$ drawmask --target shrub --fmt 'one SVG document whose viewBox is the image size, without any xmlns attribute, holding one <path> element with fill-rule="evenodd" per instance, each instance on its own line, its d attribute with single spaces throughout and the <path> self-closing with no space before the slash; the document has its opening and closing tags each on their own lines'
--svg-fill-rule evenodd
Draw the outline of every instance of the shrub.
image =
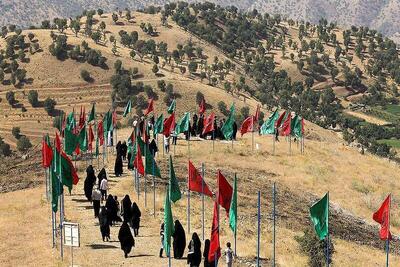
<svg viewBox="0 0 400 267">
<path fill-rule="evenodd" d="M 6 93 L 6 98 L 9 104 L 11 105 L 15 104 L 15 93 L 11 91 L 10 91 Z"/>
<path fill-rule="evenodd" d="M 26 136 L 22 136 L 17 142 L 17 149 L 22 152 L 25 152 L 32 147 L 32 145 L 30 141 Z"/>
<path fill-rule="evenodd" d="M 20 139 L 21 135 L 20 134 L 20 127 L 13 127 L 12 130 L 12 134 L 16 139 Z"/>
<path fill-rule="evenodd" d="M 227 116 L 229 112 L 227 109 L 227 104 L 226 106 L 225 102 L 221 101 L 219 101 L 217 105 L 219 110 L 223 115 Z"/>
<path fill-rule="evenodd" d="M 10 156 L 11 154 L 11 152 L 10 145 L 5 143 L 1 137 L 0 138 L 0 156 Z"/>
<path fill-rule="evenodd" d="M 44 101 L 44 107 L 46 111 L 49 115 L 54 112 L 55 106 L 57 104 L 55 100 L 54 100 L 49 97 Z"/>
<path fill-rule="evenodd" d="M 29 103 L 33 106 L 31 107 L 37 107 L 39 104 L 38 96 L 38 92 L 35 90 L 30 90 L 28 93 L 28 99 Z"/>
<path fill-rule="evenodd" d="M 82 79 L 87 82 L 90 82 L 92 78 L 91 79 L 90 73 L 86 70 L 81 70 L 81 73 L 80 74 Z"/>
</svg>

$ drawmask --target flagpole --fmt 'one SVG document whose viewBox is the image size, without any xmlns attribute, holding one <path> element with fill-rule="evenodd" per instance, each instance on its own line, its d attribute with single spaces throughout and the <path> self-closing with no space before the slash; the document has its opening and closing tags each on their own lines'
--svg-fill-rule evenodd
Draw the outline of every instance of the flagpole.
<svg viewBox="0 0 400 267">
<path fill-rule="evenodd" d="M 328 229 L 326 241 L 327 241 L 326 244 L 326 266 L 329 267 L 329 244 L 330 240 L 329 235 L 329 190 L 327 194 L 328 208 L 328 223 L 327 227 Z"/>
<path fill-rule="evenodd" d="M 46 200 L 49 201 L 49 181 L 48 168 L 46 168 L 44 169 L 45 175 L 46 191 Z"/>
<path fill-rule="evenodd" d="M 144 197 L 145 207 L 147 207 L 147 176 L 145 171 L 144 176 Z M 146 131 L 146 119 L 144 122 L 144 136 L 145 142 L 144 151 L 145 159 L 147 156 L 147 143 L 146 136 L 147 132 Z"/>
<path fill-rule="evenodd" d="M 276 133 L 277 129 L 275 128 L 274 127 L 273 141 L 273 153 L 271 154 L 275 155 L 275 147 L 276 137 Z"/>
<path fill-rule="evenodd" d="M 153 217 L 155 218 L 156 211 L 156 207 L 155 202 L 156 202 L 155 187 L 155 160 L 153 157 L 152 166 L 153 182 Z"/>
<path fill-rule="evenodd" d="M 215 144 L 214 146 L 215 140 L 215 130 L 213 130 L 212 133 L 212 148 L 213 150 L 212 151 L 214 152 L 214 148 Z"/>
<path fill-rule="evenodd" d="M 274 182 L 273 185 L 273 257 L 272 266 L 275 267 L 276 257 L 276 182 Z"/>
<path fill-rule="evenodd" d="M 237 256 L 237 213 L 236 211 L 235 222 L 234 239 L 234 255 Z M 237 173 L 235 173 L 235 184 L 236 188 L 235 189 L 237 193 Z M 237 198 L 237 194 L 236 192 L 236 196 Z M 237 205 L 236 208 L 237 210 Z"/>
<path fill-rule="evenodd" d="M 60 153 L 59 160 L 59 169 L 60 167 L 59 179 L 60 181 L 59 186 L 61 186 L 61 192 L 62 190 L 60 197 L 60 239 L 60 254 L 62 262 L 63 260 L 63 231 L 64 211 L 64 193 L 62 181 L 62 180 L 61 159 L 62 155 L 61 151 L 64 146 L 65 148 L 65 139 L 63 139 L 62 145 L 59 152 Z"/>
<path fill-rule="evenodd" d="M 189 235 L 190 233 L 190 184 L 189 186 L 190 180 L 188 175 L 187 190 L 187 229 Z M 188 163 L 188 170 L 190 169 L 189 166 L 189 160 Z"/>
<path fill-rule="evenodd" d="M 254 151 L 254 116 L 253 118 L 252 133 L 252 151 Z"/>
<path fill-rule="evenodd" d="M 205 240 L 205 236 L 204 221 L 204 216 L 205 218 L 204 211 L 204 205 L 205 207 L 204 198 L 204 187 L 205 171 L 205 167 L 203 162 L 201 166 L 202 168 L 202 233 L 203 241 Z"/>
<path fill-rule="evenodd" d="M 390 266 L 389 265 L 389 257 L 390 245 L 390 241 L 389 237 L 390 231 L 387 231 L 386 248 L 386 267 Z M 391 193 L 390 195 L 389 209 L 388 216 L 388 226 L 390 229 L 390 217 L 391 201 Z"/>
<path fill-rule="evenodd" d="M 260 225 L 261 213 L 260 204 L 261 206 L 260 199 L 260 191 L 258 191 L 258 200 L 257 204 L 258 208 L 257 225 L 258 226 L 257 235 L 257 255 L 256 266 L 259 267 L 260 265 Z"/>
<path fill-rule="evenodd" d="M 291 155 L 292 154 L 291 151 L 291 136 L 289 133 L 289 154 Z"/>
</svg>

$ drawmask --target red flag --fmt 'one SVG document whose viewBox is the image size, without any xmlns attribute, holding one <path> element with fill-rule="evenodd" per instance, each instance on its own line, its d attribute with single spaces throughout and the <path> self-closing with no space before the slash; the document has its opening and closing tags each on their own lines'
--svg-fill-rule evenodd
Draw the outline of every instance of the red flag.
<svg viewBox="0 0 400 267">
<path fill-rule="evenodd" d="M 147 116 L 150 112 L 154 111 L 154 100 L 152 99 L 151 98 L 148 104 L 148 106 L 144 114 L 144 116 Z"/>
<path fill-rule="evenodd" d="M 104 145 L 104 134 L 103 121 L 101 121 L 98 123 L 97 132 L 97 138 L 98 138 L 100 142 L 99 143 L 100 146 Z"/>
<path fill-rule="evenodd" d="M 189 161 L 189 171 L 188 169 L 189 175 L 188 183 L 189 187 L 189 190 L 192 191 L 200 193 L 205 193 L 203 194 L 212 197 L 213 195 L 207 184 L 205 182 L 202 177 L 197 170 L 190 160 Z"/>
<path fill-rule="evenodd" d="M 53 156 L 53 152 L 51 147 L 49 143 L 47 142 L 48 136 L 44 136 L 42 140 L 42 164 L 43 168 L 47 168 L 50 167 Z"/>
<path fill-rule="evenodd" d="M 218 204 L 215 200 L 214 205 L 214 212 L 212 225 L 210 242 L 210 246 L 209 250 L 208 259 L 209 262 L 213 262 L 221 257 L 221 252 L 219 236 L 219 221 L 218 208 Z"/>
<path fill-rule="evenodd" d="M 175 116 L 173 112 L 170 117 L 164 121 L 164 128 L 163 132 L 164 136 L 168 137 L 174 130 L 175 126 Z"/>
<path fill-rule="evenodd" d="M 243 122 L 240 128 L 241 137 L 242 136 L 248 132 L 252 132 L 254 128 L 254 116 L 249 116 L 251 117 L 246 118 Z"/>
<path fill-rule="evenodd" d="M 226 179 L 219 170 L 218 173 L 218 202 L 226 211 L 228 217 L 229 217 L 229 213 L 233 190 L 231 186 Z"/>
<path fill-rule="evenodd" d="M 79 130 L 82 129 L 85 124 L 85 108 L 84 106 L 82 111 L 82 107 L 81 105 L 79 120 Z"/>
<path fill-rule="evenodd" d="M 55 144 L 56 150 L 59 151 L 61 150 L 61 141 L 59 136 L 57 132 L 56 131 Z"/>
<path fill-rule="evenodd" d="M 94 141 L 94 135 L 91 124 L 89 125 L 88 136 L 88 148 L 91 152 L 93 148 L 92 146 L 92 142 Z"/>
<path fill-rule="evenodd" d="M 140 147 L 141 146 L 137 145 L 137 153 L 135 157 L 134 163 L 133 163 L 135 168 L 137 169 L 138 173 L 144 176 L 145 173 L 142 158 Z"/>
<path fill-rule="evenodd" d="M 205 112 L 206 108 L 206 106 L 205 99 L 203 98 L 199 106 L 199 114 L 203 114 Z"/>
<path fill-rule="evenodd" d="M 117 124 L 117 114 L 115 109 L 112 114 L 112 120 L 113 126 L 114 128 Z"/>
<path fill-rule="evenodd" d="M 80 155 L 80 147 L 79 143 L 78 143 L 75 150 L 74 151 L 76 155 Z"/>
<path fill-rule="evenodd" d="M 390 212 L 391 198 L 391 194 L 388 195 L 388 196 L 382 204 L 378 211 L 376 211 L 373 215 L 373 220 L 380 224 L 381 226 L 380 235 L 380 239 L 383 240 L 392 239 L 392 237 L 390 231 Z"/>
<path fill-rule="evenodd" d="M 279 128 L 281 125 L 284 118 L 286 114 L 286 111 L 284 111 L 280 116 L 276 122 L 275 125 L 276 128 Z"/>
<path fill-rule="evenodd" d="M 202 133 L 204 135 L 208 133 L 213 131 L 214 130 L 214 126 L 215 114 L 213 113 L 211 113 L 209 117 L 205 117 L 204 122 L 204 127 Z"/>
<path fill-rule="evenodd" d="M 255 121 L 258 122 L 259 121 L 260 109 L 260 105 L 257 105 L 257 107 L 254 117 L 255 117 Z"/>
<path fill-rule="evenodd" d="M 291 114 L 289 113 L 286 119 L 283 123 L 282 125 L 282 129 L 280 133 L 280 135 L 285 136 L 289 136 L 291 132 Z"/>
<path fill-rule="evenodd" d="M 143 141 L 147 144 L 149 143 L 150 135 L 148 129 L 146 120 L 145 122 L 144 120 L 142 132 Z"/>
<path fill-rule="evenodd" d="M 304 122 L 304 118 L 302 118 L 301 121 L 301 128 L 302 134 L 304 137 L 304 129 L 305 123 Z"/>
</svg>

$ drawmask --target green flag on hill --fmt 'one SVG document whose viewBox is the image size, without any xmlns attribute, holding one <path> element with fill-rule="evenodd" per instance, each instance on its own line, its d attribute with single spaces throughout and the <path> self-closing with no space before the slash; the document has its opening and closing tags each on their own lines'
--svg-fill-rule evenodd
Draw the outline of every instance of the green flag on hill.
<svg viewBox="0 0 400 267">
<path fill-rule="evenodd" d="M 237 229 L 237 177 L 235 173 L 234 185 L 233 188 L 233 193 L 230 206 L 229 215 L 229 225 L 233 232 L 236 233 Z"/>
<path fill-rule="evenodd" d="M 127 104 L 127 105 L 124 110 L 123 117 L 125 117 L 130 113 L 132 108 L 131 101 L 130 99 Z"/>
<path fill-rule="evenodd" d="M 163 133 L 163 122 L 164 124 L 163 114 L 161 114 L 156 121 L 154 125 L 153 135 L 154 137 L 158 134 Z"/>
<path fill-rule="evenodd" d="M 176 100 L 174 99 L 171 103 L 167 110 L 168 114 L 171 114 L 175 112 L 176 108 Z"/>
<path fill-rule="evenodd" d="M 170 198 L 174 203 L 178 200 L 181 199 L 181 192 L 180 190 L 178 181 L 176 177 L 174 169 L 172 160 L 172 156 L 170 154 L 169 163 L 169 180 L 170 178 L 169 185 Z"/>
<path fill-rule="evenodd" d="M 171 242 L 171 237 L 174 233 L 174 225 L 172 212 L 170 200 L 169 194 L 170 195 L 168 187 L 167 186 L 166 191 L 164 206 L 164 235 L 163 246 L 167 255 L 169 255 L 171 251 L 170 252 Z"/>
<path fill-rule="evenodd" d="M 329 232 L 329 191 L 324 197 L 317 202 L 312 205 L 310 209 L 310 214 L 312 223 L 314 224 L 314 228 L 319 239 L 322 240 L 326 237 Z"/>
<path fill-rule="evenodd" d="M 69 114 L 66 119 L 66 128 L 71 131 L 76 128 L 76 123 L 74 111 L 70 113 Z"/>
<path fill-rule="evenodd" d="M 222 127 L 221 130 L 226 140 L 228 140 L 232 139 L 233 131 L 233 126 L 235 119 L 235 108 L 234 104 L 232 104 L 230 109 L 230 113 L 228 118 L 225 123 Z"/>
<path fill-rule="evenodd" d="M 175 132 L 178 136 L 178 134 L 183 133 L 186 131 L 189 131 L 190 117 L 190 113 L 188 112 L 187 111 L 181 119 L 180 119 L 176 125 L 175 130 Z"/>
<path fill-rule="evenodd" d="M 275 123 L 276 121 L 279 117 L 278 108 L 275 109 L 275 110 L 263 124 L 260 129 L 261 135 L 274 134 L 275 134 Z"/>
<path fill-rule="evenodd" d="M 56 167 L 55 160 L 53 160 L 51 165 L 49 169 L 50 173 L 51 184 L 52 204 L 52 208 L 53 212 L 57 212 L 58 210 L 58 198 L 62 193 L 63 188 L 58 176 L 57 175 L 55 171 L 56 171 Z M 56 153 L 54 149 L 53 152 L 54 155 Z"/>
<path fill-rule="evenodd" d="M 93 103 L 91 111 L 89 114 L 88 119 L 88 123 L 90 123 L 90 122 L 95 120 L 95 103 Z"/>
<path fill-rule="evenodd" d="M 303 134 L 302 131 L 302 119 L 301 117 L 296 115 L 294 119 L 293 118 L 294 122 L 292 123 L 291 134 L 294 136 L 298 138 L 301 138 Z"/>
<path fill-rule="evenodd" d="M 67 127 L 64 131 L 64 141 L 65 139 L 64 148 L 66 154 L 71 155 L 72 155 L 76 148 L 79 142 L 78 136 L 72 133 L 72 129 L 70 129 Z"/>
<path fill-rule="evenodd" d="M 159 169 L 153 156 L 151 153 L 146 153 L 145 158 L 145 173 L 148 174 L 161 178 L 160 169 Z"/>
<path fill-rule="evenodd" d="M 86 128 L 86 124 L 81 130 L 78 137 L 79 141 L 79 146 L 81 151 L 86 152 L 88 148 L 88 140 Z"/>
</svg>

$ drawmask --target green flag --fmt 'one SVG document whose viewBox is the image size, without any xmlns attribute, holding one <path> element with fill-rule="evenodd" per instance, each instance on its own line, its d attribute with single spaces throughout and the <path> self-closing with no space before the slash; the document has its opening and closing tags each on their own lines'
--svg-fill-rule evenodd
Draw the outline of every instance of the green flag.
<svg viewBox="0 0 400 267">
<path fill-rule="evenodd" d="M 63 189 L 60 181 L 59 178 L 56 173 L 56 162 L 54 158 L 53 158 L 51 166 L 49 169 L 51 182 L 52 206 L 52 208 L 53 212 L 57 212 L 58 208 L 58 198 L 61 194 Z M 56 153 L 54 149 L 53 150 L 53 154 L 55 154 Z"/>
<path fill-rule="evenodd" d="M 329 223 L 329 191 L 324 197 L 317 202 L 312 205 L 310 209 L 310 212 L 311 220 L 314 225 L 314 226 L 316 233 L 320 240 L 322 240 L 326 237 L 329 232 L 329 227 L 328 229 Z"/>
<path fill-rule="evenodd" d="M 68 157 L 64 152 L 60 152 L 56 150 L 54 157 L 53 156 L 56 166 L 55 171 L 58 176 L 61 177 L 62 184 L 68 187 L 69 191 L 71 191 L 74 183 L 76 184 L 79 180 L 75 169 L 71 161 Z"/>
<path fill-rule="evenodd" d="M 276 121 L 279 117 L 278 108 L 275 109 L 275 110 L 263 124 L 260 129 L 261 135 L 274 134 L 275 134 L 275 123 Z"/>
<path fill-rule="evenodd" d="M 131 100 L 129 100 L 127 104 L 127 105 L 124 110 L 123 117 L 125 117 L 130 113 L 132 108 L 131 104 Z"/>
<path fill-rule="evenodd" d="M 230 206 L 229 215 L 229 225 L 233 232 L 236 233 L 237 229 L 237 177 L 235 173 L 234 185 L 233 188 L 233 193 Z"/>
<path fill-rule="evenodd" d="M 104 134 L 106 141 L 108 137 L 107 135 L 109 134 L 107 133 L 113 130 L 112 116 L 112 112 L 110 110 L 104 115 L 103 122 Z"/>
<path fill-rule="evenodd" d="M 96 139 L 96 143 L 95 156 L 98 157 L 99 155 L 99 136 L 98 135 Z"/>
<path fill-rule="evenodd" d="M 224 125 L 222 126 L 221 130 L 226 140 L 228 140 L 232 139 L 233 131 L 233 126 L 235 119 L 235 108 L 234 104 L 232 104 L 230 110 L 230 114 Z"/>
<path fill-rule="evenodd" d="M 172 213 L 168 187 L 167 186 L 166 191 L 164 206 L 164 235 L 163 246 L 167 255 L 170 255 L 171 239 L 171 237 L 174 233 L 174 226 L 173 217 Z"/>
<path fill-rule="evenodd" d="M 175 98 L 171 103 L 167 110 L 168 114 L 171 114 L 175 112 L 176 108 L 176 103 Z"/>
<path fill-rule="evenodd" d="M 70 113 L 69 114 L 66 119 L 66 128 L 71 131 L 74 129 L 75 129 L 76 125 L 75 116 L 74 111 Z"/>
<path fill-rule="evenodd" d="M 147 150 L 144 149 L 147 148 L 145 143 L 141 138 L 140 136 L 137 136 L 134 145 L 133 143 L 132 151 L 131 156 L 132 154 L 131 160 L 130 158 L 129 166 L 133 166 L 133 163 L 135 159 L 135 157 L 137 153 L 137 147 L 139 144 L 141 153 L 145 153 L 143 152 Z"/>
<path fill-rule="evenodd" d="M 145 173 L 148 174 L 161 178 L 160 169 L 159 169 L 153 156 L 151 153 L 146 153 L 145 158 Z"/>
<path fill-rule="evenodd" d="M 79 146 L 81 151 L 86 152 L 88 148 L 88 140 L 86 128 L 86 124 L 81 130 L 78 137 L 79 141 Z"/>
<path fill-rule="evenodd" d="M 66 154 L 71 155 L 72 155 L 75 150 L 77 146 L 79 141 L 78 136 L 72 133 L 72 129 L 70 129 L 67 127 L 64 132 L 64 141 L 65 139 L 64 148 Z"/>
<path fill-rule="evenodd" d="M 164 124 L 163 114 L 161 114 L 156 121 L 154 125 L 153 135 L 154 137 L 158 134 L 163 133 L 163 122 Z"/>
<path fill-rule="evenodd" d="M 90 123 L 90 122 L 95 120 L 95 103 L 93 103 L 91 111 L 89 114 L 88 119 L 88 123 Z"/>
<path fill-rule="evenodd" d="M 302 119 L 301 117 L 296 115 L 294 119 L 292 120 L 294 121 L 291 126 L 291 134 L 296 137 L 299 138 L 301 138 L 303 134 L 302 131 Z"/>
<path fill-rule="evenodd" d="M 188 112 L 186 112 L 182 118 L 178 121 L 175 128 L 175 132 L 177 135 L 186 131 L 189 131 L 190 117 L 190 113 Z"/>
<path fill-rule="evenodd" d="M 172 157 L 170 154 L 169 163 L 169 179 L 170 177 L 169 185 L 170 199 L 175 203 L 177 200 L 181 199 L 181 192 L 180 190 L 178 181 L 175 175 L 175 172 L 173 166 Z"/>
</svg>

